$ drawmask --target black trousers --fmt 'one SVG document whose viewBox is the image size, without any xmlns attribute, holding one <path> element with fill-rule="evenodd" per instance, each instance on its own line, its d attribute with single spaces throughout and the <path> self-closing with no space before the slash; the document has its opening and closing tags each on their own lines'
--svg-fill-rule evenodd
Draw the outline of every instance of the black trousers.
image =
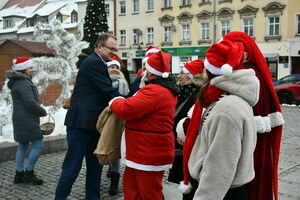
<svg viewBox="0 0 300 200">
<path fill-rule="evenodd" d="M 242 186 L 237 188 L 233 188 L 229 189 L 225 196 L 223 200 L 248 200 L 247 193 L 246 185 L 244 185 Z M 198 182 L 190 177 L 190 180 L 189 180 L 192 186 L 193 187 L 191 192 L 188 194 L 183 194 L 183 200 L 192 200 L 194 196 L 196 189 L 197 191 L 198 186 Z"/>
</svg>

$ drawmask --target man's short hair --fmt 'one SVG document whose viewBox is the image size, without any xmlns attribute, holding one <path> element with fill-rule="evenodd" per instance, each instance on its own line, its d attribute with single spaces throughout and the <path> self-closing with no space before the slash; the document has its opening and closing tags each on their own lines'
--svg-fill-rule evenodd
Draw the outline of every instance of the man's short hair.
<svg viewBox="0 0 300 200">
<path fill-rule="evenodd" d="M 99 35 L 95 44 L 95 48 L 96 47 L 100 44 L 105 44 L 105 42 L 110 38 L 112 38 L 116 40 L 118 39 L 113 35 L 109 33 L 104 33 Z"/>
</svg>

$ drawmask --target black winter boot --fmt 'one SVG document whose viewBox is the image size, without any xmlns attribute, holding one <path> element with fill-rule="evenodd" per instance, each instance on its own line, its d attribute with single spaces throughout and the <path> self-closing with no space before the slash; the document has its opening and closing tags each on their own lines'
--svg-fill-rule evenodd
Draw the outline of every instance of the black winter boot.
<svg viewBox="0 0 300 200">
<path fill-rule="evenodd" d="M 24 178 L 25 174 L 24 171 L 18 172 L 17 170 L 14 178 L 14 182 L 15 184 L 24 183 L 25 182 Z"/>
<path fill-rule="evenodd" d="M 110 164 L 108 170 L 106 174 L 107 178 L 110 178 L 111 176 L 111 166 Z"/>
<path fill-rule="evenodd" d="M 25 181 L 26 183 L 30 183 L 34 185 L 39 185 L 43 184 L 43 180 L 36 177 L 36 175 L 35 175 L 33 170 L 31 171 L 26 171 L 25 174 Z"/>
<path fill-rule="evenodd" d="M 116 195 L 118 192 L 118 186 L 120 175 L 120 173 L 115 172 L 111 172 L 111 178 L 110 176 L 111 182 L 109 190 L 109 194 L 112 195 Z"/>
</svg>

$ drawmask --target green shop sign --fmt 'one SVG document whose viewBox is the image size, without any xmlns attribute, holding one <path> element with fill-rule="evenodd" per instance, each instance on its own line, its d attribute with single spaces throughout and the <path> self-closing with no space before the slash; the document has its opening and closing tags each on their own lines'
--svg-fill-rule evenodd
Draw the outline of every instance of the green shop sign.
<svg viewBox="0 0 300 200">
<path fill-rule="evenodd" d="M 146 51 L 144 50 L 140 51 L 136 51 L 136 57 L 145 57 L 145 55 Z"/>
<path fill-rule="evenodd" d="M 185 56 L 194 55 L 205 56 L 205 54 L 206 50 L 211 46 L 203 46 L 199 47 L 184 47 L 166 48 L 162 48 L 162 50 L 163 52 L 172 54 L 172 56 Z"/>
</svg>

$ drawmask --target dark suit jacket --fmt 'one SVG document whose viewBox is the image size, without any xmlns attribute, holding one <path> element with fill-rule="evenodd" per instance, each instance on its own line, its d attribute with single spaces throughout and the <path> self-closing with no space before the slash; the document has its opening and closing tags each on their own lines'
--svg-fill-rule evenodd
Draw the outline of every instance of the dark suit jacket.
<svg viewBox="0 0 300 200">
<path fill-rule="evenodd" d="M 112 88 L 112 83 L 108 73 L 107 66 L 97 53 L 93 52 L 90 56 L 87 57 L 81 65 L 78 72 L 74 89 L 71 99 L 70 106 L 66 115 L 65 122 L 65 126 L 75 128 L 86 129 L 96 131 L 96 124 L 98 117 L 104 108 L 108 106 L 108 102 L 115 96 L 121 96 L 117 89 Z"/>
</svg>

